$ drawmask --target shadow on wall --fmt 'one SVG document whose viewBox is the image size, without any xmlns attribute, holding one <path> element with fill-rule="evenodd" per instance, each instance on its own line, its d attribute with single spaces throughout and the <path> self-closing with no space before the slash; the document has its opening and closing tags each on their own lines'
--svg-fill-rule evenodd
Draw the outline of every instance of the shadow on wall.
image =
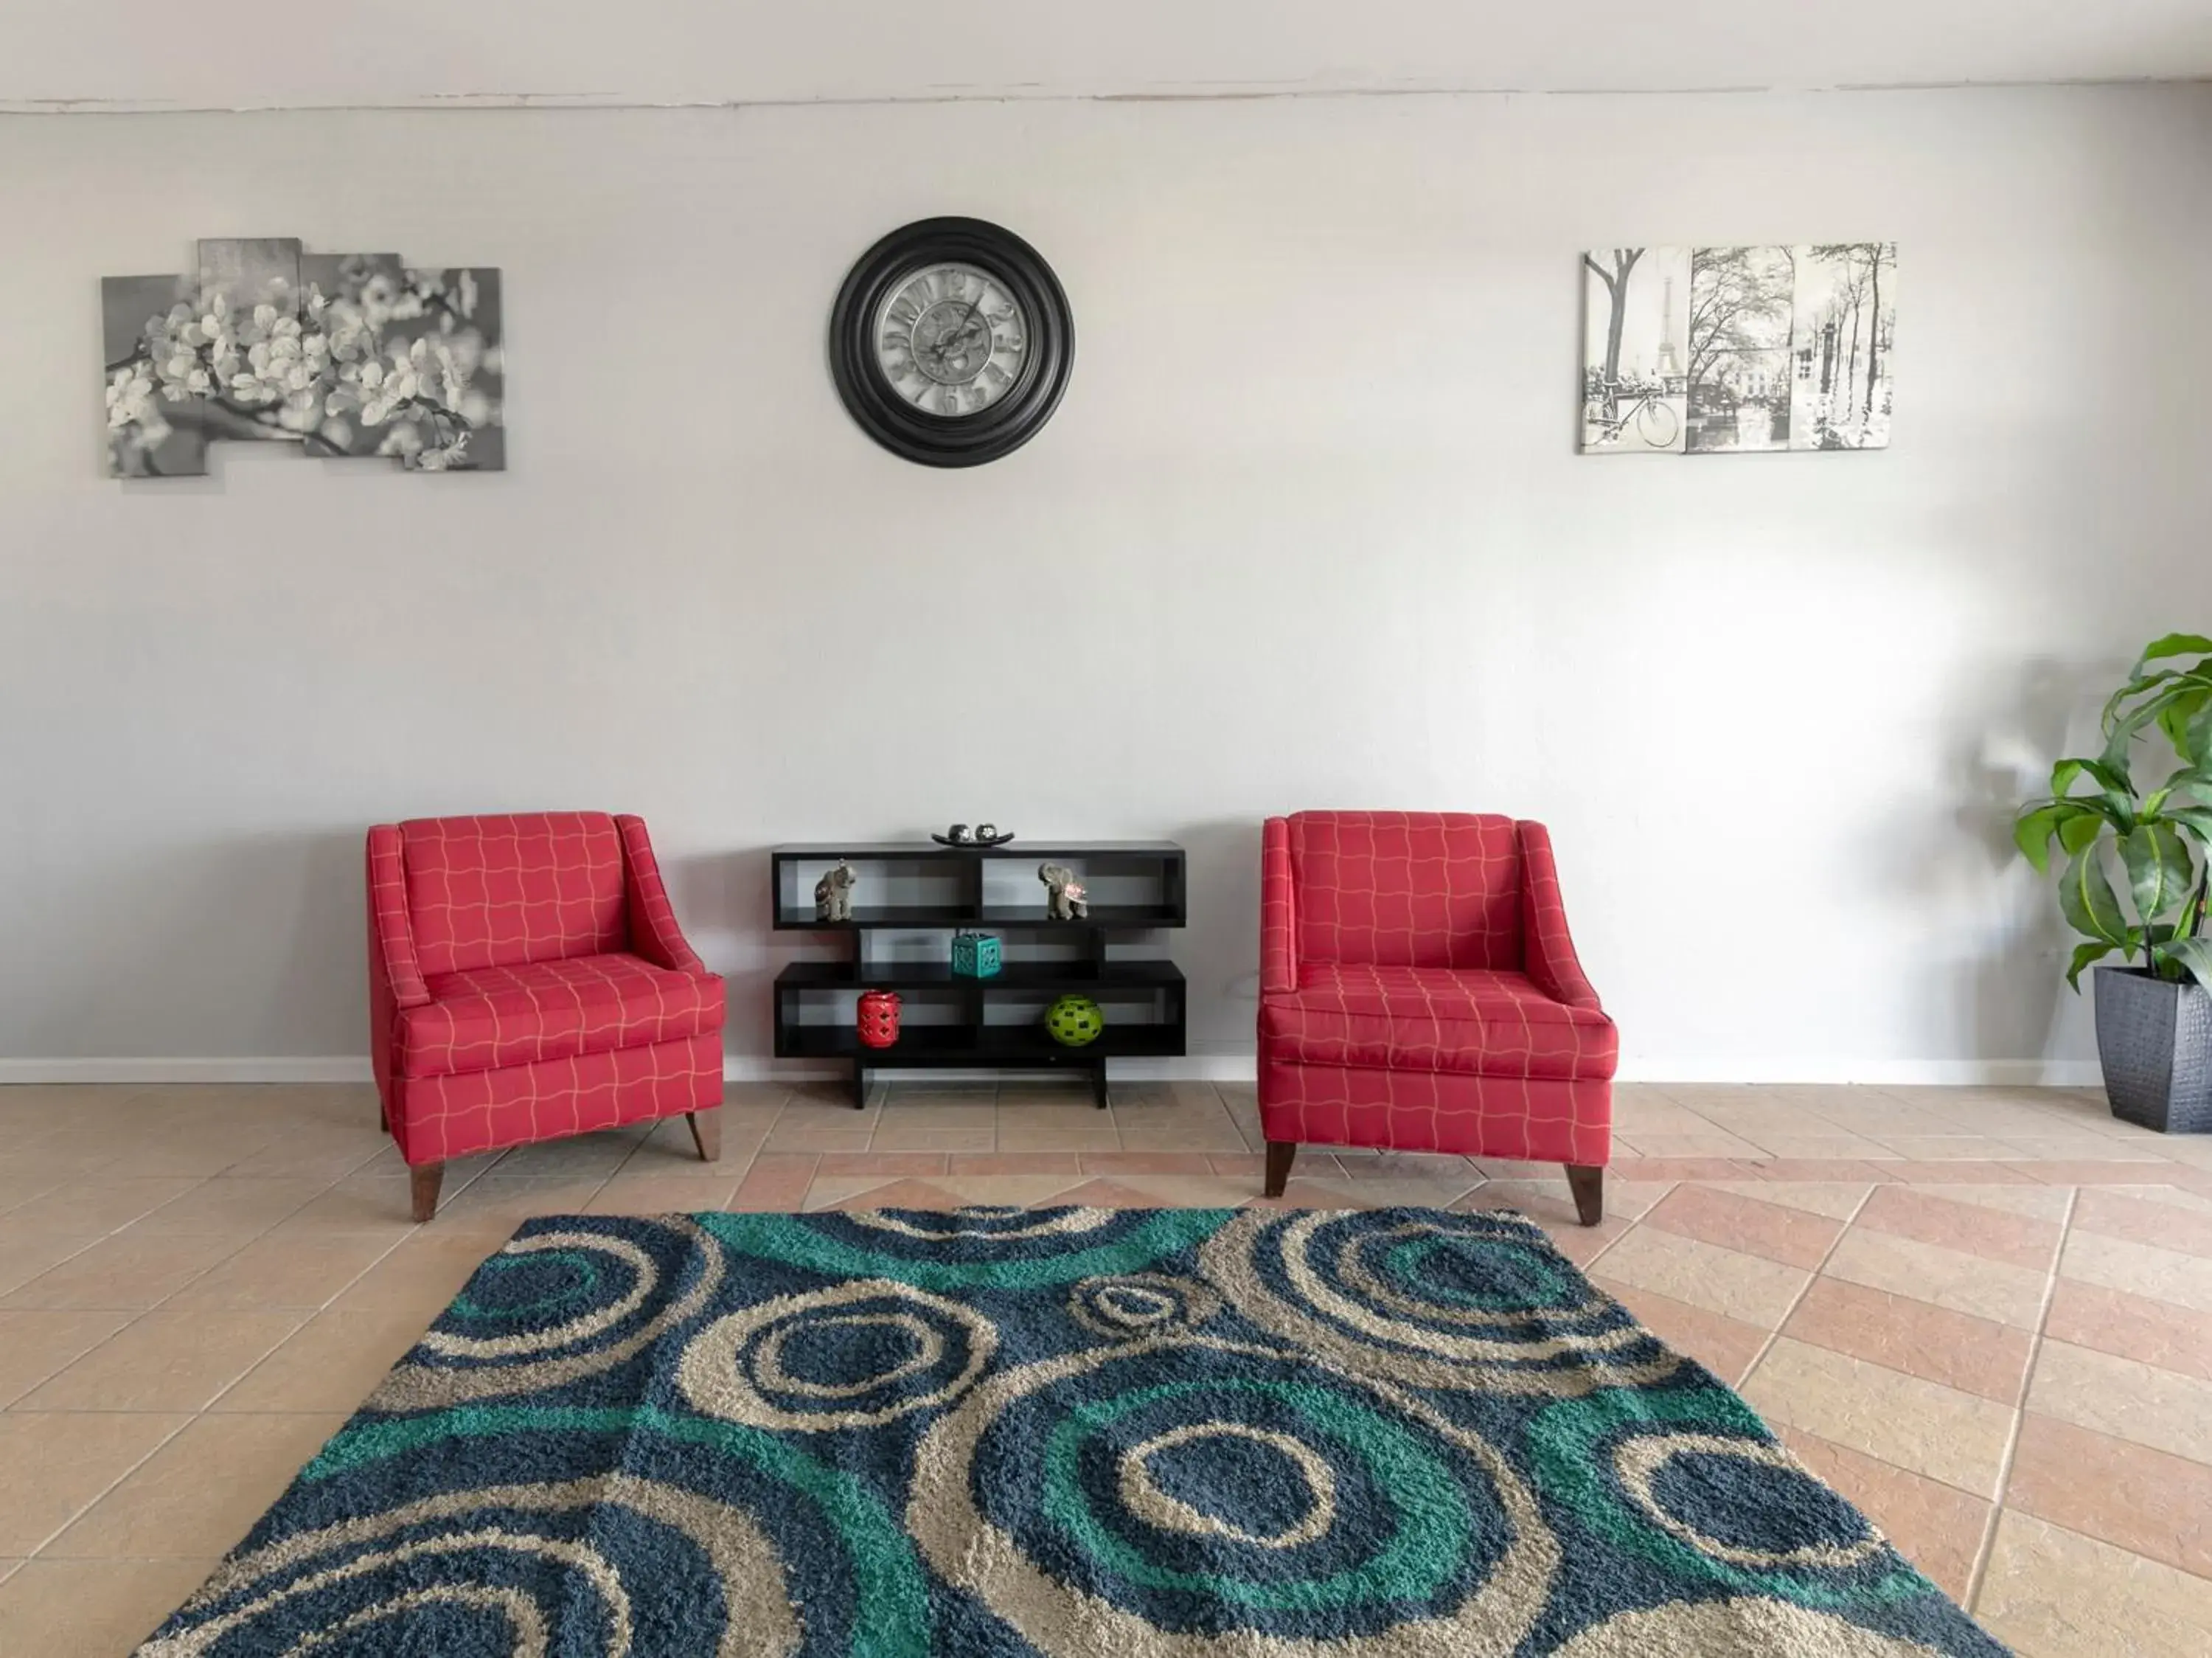
<svg viewBox="0 0 2212 1658">
<path fill-rule="evenodd" d="M 169 847 L 147 860 L 94 866 L 85 883 L 40 894 L 55 931 L 70 935 L 75 948 L 52 953 L 35 981 L 10 989 L 3 1051 L 13 1058 L 322 1058 L 367 1051 L 365 882 L 361 832 L 335 831 L 235 837 Z"/>
<path fill-rule="evenodd" d="M 1164 832 L 1187 849 L 1190 904 L 1187 931 L 1166 936 L 1163 942 L 1183 968 L 1189 986 L 1191 1021 L 1189 1040 L 1193 1056 L 1250 1053 L 1254 1049 L 1258 996 L 1261 819 L 1256 817 L 1210 820 L 1178 826 Z"/>
<path fill-rule="evenodd" d="M 725 977 L 727 1009 L 725 1054 L 763 1063 L 772 1056 L 772 985 L 784 962 L 801 954 L 798 948 L 783 947 L 771 928 L 769 847 L 765 846 L 660 860 L 664 876 L 680 927 L 709 967 Z"/>
<path fill-rule="evenodd" d="M 2094 711 L 2123 667 L 2087 667 L 2039 658 L 2008 670 L 1978 675 L 1947 704 L 1959 714 L 1958 734 L 1943 759 L 1942 797 L 1955 803 L 1948 817 L 1899 837 L 1908 866 L 1896 873 L 1904 889 L 1924 899 L 1937 924 L 1956 926 L 1958 947 L 1922 965 L 1927 974 L 1970 973 L 1966 986 L 1929 984 L 1933 997 L 1967 1006 L 1972 1021 L 1971 1053 L 2003 1057 L 2053 1057 L 2058 1025 L 2072 997 L 2063 975 L 2072 943 L 2050 881 L 2033 874 L 2012 838 L 2014 817 L 2023 802 L 2047 792 L 2049 766 L 2063 753 L 2085 710 Z"/>
</svg>

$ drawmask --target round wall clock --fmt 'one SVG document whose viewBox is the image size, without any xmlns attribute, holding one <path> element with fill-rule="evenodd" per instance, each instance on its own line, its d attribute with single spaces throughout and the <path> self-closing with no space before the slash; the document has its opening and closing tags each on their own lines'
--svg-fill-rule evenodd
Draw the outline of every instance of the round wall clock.
<svg viewBox="0 0 2212 1658">
<path fill-rule="evenodd" d="M 844 405 L 864 430 L 886 448 L 911 460 L 938 466 L 968 466 L 999 459 L 1029 441 L 1049 418 L 1064 392 L 1073 357 L 1073 321 L 1066 297 L 1051 268 L 1029 244 L 1000 227 L 972 218 L 939 217 L 913 222 L 884 237 L 861 258 L 847 277 L 832 311 L 830 345 L 832 372 Z"/>
</svg>

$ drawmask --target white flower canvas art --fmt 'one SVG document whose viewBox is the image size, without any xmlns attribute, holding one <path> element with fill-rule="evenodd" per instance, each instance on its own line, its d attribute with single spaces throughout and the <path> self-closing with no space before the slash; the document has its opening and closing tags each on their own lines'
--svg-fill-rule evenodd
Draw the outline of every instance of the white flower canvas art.
<svg viewBox="0 0 2212 1658">
<path fill-rule="evenodd" d="M 406 267 L 397 254 L 307 255 L 289 239 L 228 239 L 201 241 L 194 276 L 106 278 L 103 286 L 108 472 L 118 479 L 204 475 L 209 442 L 217 439 L 293 442 L 316 456 L 385 456 L 416 471 L 493 471 L 504 469 L 502 314 L 497 270 Z"/>
</svg>

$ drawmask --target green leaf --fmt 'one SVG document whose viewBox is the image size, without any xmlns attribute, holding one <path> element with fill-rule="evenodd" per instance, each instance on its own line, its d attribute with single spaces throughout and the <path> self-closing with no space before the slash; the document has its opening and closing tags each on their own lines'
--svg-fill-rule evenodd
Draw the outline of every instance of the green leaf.
<svg viewBox="0 0 2212 1658">
<path fill-rule="evenodd" d="M 2165 636 L 2147 646 L 2137 665 L 2138 674 L 2142 667 L 2152 661 L 2178 655 L 2212 654 L 2212 639 L 2201 635 L 2176 632 Z"/>
<path fill-rule="evenodd" d="M 2111 943 L 2100 941 L 2092 941 L 2078 946 L 2075 951 L 2066 976 L 2069 987 L 2080 993 L 2079 977 L 2087 968 L 2111 953 L 2115 947 Z"/>
<path fill-rule="evenodd" d="M 2127 942 L 2130 930 L 2118 897 L 2094 846 L 2076 852 L 2061 880 L 2060 893 L 2061 907 L 2069 925 L 2087 937 L 2103 940 L 2117 946 Z"/>
<path fill-rule="evenodd" d="M 2183 825 L 2191 831 L 2201 844 L 2212 848 L 2212 809 L 2200 805 L 2166 808 L 2160 814 L 2161 820 Z"/>
<path fill-rule="evenodd" d="M 2166 947 L 2168 952 L 2201 986 L 2212 990 L 2212 941 L 2203 937 L 2174 940 Z"/>
<path fill-rule="evenodd" d="M 2082 811 L 2063 820 L 2059 825 L 2057 836 L 2061 847 L 2069 856 L 2081 853 L 2096 844 L 2108 826 L 2119 832 L 2123 826 L 2110 823 L 2108 814 L 2098 808 Z"/>
<path fill-rule="evenodd" d="M 2130 700 L 2157 686 L 2181 677 L 2180 670 L 2169 670 L 2146 674 L 2139 671 L 2112 693 L 2100 712 L 2100 728 L 2108 733 L 2123 708 Z"/>
<path fill-rule="evenodd" d="M 2087 797 L 2069 795 L 2069 789 L 2076 780 L 2086 776 L 2100 786 L 2102 800 L 2112 808 L 2112 820 L 2124 832 L 2134 826 L 2135 816 L 2132 783 L 2124 766 L 2117 768 L 2102 762 L 2076 758 L 2060 760 L 2052 769 L 2051 794 L 2060 800 L 2073 798 L 2085 804 L 2094 804 Z"/>
<path fill-rule="evenodd" d="M 2120 838 L 2120 851 L 2128 872 L 2138 917 L 2148 927 L 2180 903 L 2186 895 L 2194 878 L 2194 869 L 2185 844 L 2179 832 L 2166 824 L 2149 824 L 2140 826 Z"/>
<path fill-rule="evenodd" d="M 2049 844 L 2066 809 L 2054 802 L 2025 810 L 2014 823 L 2014 838 L 2020 850 L 2039 874 L 2049 872 Z"/>
<path fill-rule="evenodd" d="M 2172 711 L 2175 724 L 2166 726 L 2166 735 L 2183 759 L 2197 766 L 2212 765 L 2212 692 L 2199 692 L 2185 704 L 2177 703 Z"/>
<path fill-rule="evenodd" d="M 2125 789 L 2123 780 L 2102 762 L 2077 758 L 2063 759 L 2054 765 L 2051 779 L 2051 793 L 2054 798 L 2066 798 L 2072 784 L 2081 777 L 2087 776 L 2106 790 Z"/>
<path fill-rule="evenodd" d="M 2107 740 L 2101 762 L 2108 768 L 2124 772 L 2131 744 L 2145 726 L 2155 722 L 2179 750 L 2187 737 L 2177 722 L 2186 718 L 2212 691 L 2212 678 L 2197 672 L 2181 675 L 2159 676 L 2166 680 L 2155 692 L 2121 713 L 2119 705 L 2132 692 L 2126 689 L 2106 708 L 2103 728 Z"/>
</svg>

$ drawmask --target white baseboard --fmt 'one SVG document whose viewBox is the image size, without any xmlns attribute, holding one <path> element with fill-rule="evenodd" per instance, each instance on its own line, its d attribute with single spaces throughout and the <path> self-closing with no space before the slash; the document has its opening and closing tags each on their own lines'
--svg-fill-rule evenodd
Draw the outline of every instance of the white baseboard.
<svg viewBox="0 0 2212 1658">
<path fill-rule="evenodd" d="M 2002 1087 L 2094 1087 L 2101 1084 L 2102 1072 L 2096 1060 L 2009 1059 L 2006 1060 L 1826 1061 L 1806 1063 L 1781 1059 L 1762 1062 L 1623 1061 L 1617 1079 L 1624 1082 L 1724 1084 Z"/>
<path fill-rule="evenodd" d="M 270 1056 L 266 1057 L 167 1057 L 21 1058 L 0 1058 L 0 1084 L 328 1083 L 370 1082 L 374 1077 L 368 1056 Z"/>
<path fill-rule="evenodd" d="M 1858 1084 L 1870 1086 L 2000 1086 L 2095 1087 L 2102 1079 L 2095 1060 L 2014 1059 L 1844 1062 L 1625 1061 L 1619 1074 L 1620 1082 L 1721 1084 Z M 222 1057 L 0 1058 L 0 1084 L 75 1083 L 157 1085 L 166 1083 L 348 1083 L 369 1082 L 372 1071 L 366 1056 Z M 1251 1082 L 1255 1063 L 1250 1052 L 1209 1051 L 1179 1058 L 1115 1061 L 1114 1074 L 1133 1081 L 1180 1080 Z M 739 1082 L 788 1081 L 844 1075 L 840 1066 L 733 1055 L 725 1061 L 725 1079 Z M 994 1077 L 995 1071 L 935 1070 L 930 1074 L 946 1081 Z"/>
</svg>

